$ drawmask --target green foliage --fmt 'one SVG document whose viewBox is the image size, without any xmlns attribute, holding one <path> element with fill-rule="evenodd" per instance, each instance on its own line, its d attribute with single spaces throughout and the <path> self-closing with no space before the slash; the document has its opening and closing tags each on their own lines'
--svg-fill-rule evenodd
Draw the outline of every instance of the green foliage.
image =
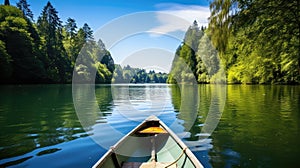
<svg viewBox="0 0 300 168">
<path fill-rule="evenodd" d="M 108 70 L 108 69 L 105 64 L 103 64 L 99 62 L 97 62 L 96 66 L 97 68 L 96 83 L 111 83 L 112 76 L 112 72 Z"/>
<path fill-rule="evenodd" d="M 62 24 L 59 17 L 58 18 L 58 13 L 49 1 L 42 11 L 42 15 L 38 17 L 37 25 L 39 32 L 45 39 L 43 49 L 44 49 L 43 53 L 45 54 L 47 61 L 46 67 L 45 67 L 48 74 L 49 80 L 52 82 L 59 82 L 61 83 L 68 82 L 68 79 L 70 79 L 70 73 L 68 73 L 70 70 L 70 60 L 66 56 L 67 54 L 63 45 Z"/>
<path fill-rule="evenodd" d="M 300 70 L 299 43 L 300 39 L 299 28 L 300 17 L 299 10 L 299 2 L 295 0 L 288 1 L 280 0 L 276 1 L 258 0 L 251 1 L 233 0 L 213 0 L 210 6 L 212 12 L 210 17 L 209 30 L 213 43 L 219 51 L 219 55 L 221 56 L 221 60 L 227 71 L 228 83 L 300 83 Z"/>
<path fill-rule="evenodd" d="M 198 22 L 194 21 L 193 25 L 189 27 L 186 33 L 184 41 L 178 48 L 174 59 L 172 65 L 171 71 L 169 77 L 167 81 L 169 83 L 203 83 L 220 82 L 214 75 L 218 73 L 220 69 L 220 62 L 217 51 L 211 42 L 210 38 L 205 34 L 206 28 L 199 28 L 197 23 Z M 220 76 L 221 72 L 217 75 Z"/>
<path fill-rule="evenodd" d="M 12 61 L 11 57 L 7 52 L 5 48 L 4 42 L 0 40 L 0 75 L 1 79 L 6 81 L 7 80 L 11 77 L 12 72 L 12 68 L 11 61 Z"/>
<path fill-rule="evenodd" d="M 210 38 L 206 35 L 204 35 L 200 40 L 196 58 L 197 62 L 196 69 L 197 69 L 198 79 L 198 83 L 208 83 L 212 82 L 209 80 L 219 71 L 220 67 L 220 63 L 217 51 L 216 50 L 212 44 Z"/>
<path fill-rule="evenodd" d="M 215 47 L 220 53 L 221 57 L 225 51 L 227 47 L 227 40 L 229 39 L 231 31 L 232 25 L 231 23 L 232 19 L 232 15 L 235 11 L 230 9 L 235 5 L 235 0 L 213 0 L 210 4 L 211 15 L 209 19 L 210 19 L 209 26 L 209 31 L 211 31 L 211 39 Z"/>
<path fill-rule="evenodd" d="M 81 28 L 77 32 L 77 27 L 74 19 L 69 18 L 65 26 L 66 36 L 64 43 L 64 45 L 69 54 L 72 61 L 72 65 L 75 65 L 75 59 L 76 61 L 75 74 L 78 81 L 83 83 L 90 82 L 95 80 L 96 83 L 111 83 L 113 74 L 115 68 L 114 61 L 109 51 L 106 50 L 104 43 L 100 40 L 97 42 L 94 41 L 92 29 L 86 24 Z"/>
<path fill-rule="evenodd" d="M 69 17 L 65 26 L 66 31 L 71 38 L 74 38 L 75 34 L 76 36 L 76 31 L 77 27 L 75 19 L 70 18 Z"/>
<path fill-rule="evenodd" d="M 47 3 L 35 24 L 33 20 L 33 15 L 26 0 L 20 0 L 17 4 L 18 8 L 10 6 L 0 6 L 0 66 L 1 74 L 0 72 L 1 83 L 70 83 L 72 78 L 73 68 L 76 76 L 77 74 L 84 83 L 92 79 L 99 83 L 110 83 L 114 69 L 114 62 L 110 54 L 100 39 L 97 45 L 93 38 L 93 30 L 86 24 L 81 28 L 77 29 L 76 20 L 69 17 L 64 27 L 56 10 L 50 2 Z M 80 52 L 86 55 L 85 60 L 80 60 L 75 68 L 75 62 Z M 95 71 L 95 74 L 90 73 Z"/>
<path fill-rule="evenodd" d="M 165 73 L 160 73 L 162 72 L 157 73 L 153 70 L 150 70 L 147 74 L 146 70 L 138 68 L 133 68 L 128 65 L 123 68 L 119 65 L 115 65 L 115 70 L 113 74 L 112 84 L 113 83 L 166 83 L 167 81 L 168 75 Z"/>
<path fill-rule="evenodd" d="M 85 41 L 79 42 L 81 37 L 78 35 L 77 31 L 77 27 L 75 19 L 69 18 L 68 19 L 65 26 L 64 27 L 63 31 L 64 39 L 63 43 L 70 60 L 71 60 L 72 67 L 74 66 L 77 56 L 83 46 L 83 45 Z M 80 43 L 82 44 L 77 44 Z M 83 40 L 83 37 L 82 38 Z"/>
<path fill-rule="evenodd" d="M 29 19 L 31 21 L 33 21 L 33 14 L 29 7 L 30 6 L 27 2 L 26 0 L 21 0 L 16 4 L 19 10 L 20 9 L 23 13 L 23 15 Z"/>
<path fill-rule="evenodd" d="M 173 61 L 172 66 L 169 77 L 167 81 L 169 83 L 194 83 L 197 79 L 198 78 L 196 66 L 197 64 L 197 58 L 196 53 L 198 49 L 200 39 L 203 35 L 204 34 L 202 30 L 200 30 L 196 21 L 194 21 L 192 26 L 189 27 L 185 35 L 184 41 L 183 42 L 178 48 L 176 51 L 175 57 Z"/>
<path fill-rule="evenodd" d="M 35 41 L 33 33 L 35 29 L 31 23 L 25 18 L 22 12 L 18 9 L 14 7 L 10 6 L 0 6 L 0 12 L 1 10 L 0 19 L 0 40 L 2 41 L 1 48 L 1 52 L 4 54 L 2 59 L 6 60 L 5 65 L 10 67 L 10 64 L 12 69 L 8 68 L 7 74 L 3 75 L 4 80 L 1 82 L 6 83 L 20 83 L 27 82 L 34 83 L 38 81 L 43 80 L 45 76 L 44 66 L 39 55 L 38 50 L 38 46 L 34 43 Z M 8 64 L 6 64 L 8 60 L 12 61 Z M 2 47 L 5 46 L 5 48 Z"/>
<path fill-rule="evenodd" d="M 82 29 L 84 33 L 85 40 L 87 41 L 91 40 L 91 41 L 95 40 L 93 38 L 93 32 L 91 28 L 89 27 L 87 23 L 85 23 Z"/>
<path fill-rule="evenodd" d="M 96 42 L 92 41 L 88 41 L 83 47 L 80 52 L 79 57 L 77 58 L 74 75 L 75 75 L 77 80 L 76 82 L 83 83 L 92 82 L 95 80 L 96 83 L 111 83 L 113 73 L 114 69 L 114 62 L 109 52 L 103 46 L 99 46 Z"/>
<path fill-rule="evenodd" d="M 26 0 L 20 0 L 17 4 L 18 8 L 10 6 L 0 6 L 0 72 L 1 83 L 70 83 L 74 68 L 74 76 L 78 80 L 74 82 L 87 83 L 87 82 L 106 83 L 111 83 L 111 81 L 118 83 L 128 82 L 139 83 L 166 83 L 167 74 L 163 73 L 156 73 L 151 70 L 148 74 L 145 70 L 128 66 L 123 69 L 120 65 L 116 67 L 110 53 L 106 49 L 104 43 L 100 40 L 97 42 L 94 41 L 93 30 L 85 23 L 82 28 L 78 29 L 75 19 L 69 18 L 64 26 L 55 9 L 49 1 L 44 8 L 36 23 L 33 23 L 33 15 Z"/>
</svg>

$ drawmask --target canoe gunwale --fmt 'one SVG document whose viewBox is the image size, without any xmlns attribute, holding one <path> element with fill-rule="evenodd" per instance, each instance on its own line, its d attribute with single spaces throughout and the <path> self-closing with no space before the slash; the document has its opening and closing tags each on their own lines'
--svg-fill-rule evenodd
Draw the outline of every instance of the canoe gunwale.
<svg viewBox="0 0 300 168">
<path fill-rule="evenodd" d="M 97 165 L 102 165 L 106 160 L 108 157 L 114 153 L 115 149 L 117 149 L 118 146 L 122 145 L 123 142 L 124 144 L 125 139 L 126 139 L 131 135 L 132 135 L 138 130 L 145 124 L 145 121 L 141 123 L 136 127 L 132 130 L 126 135 L 119 140 L 115 145 L 110 147 L 110 149 L 100 158 L 101 159 L 97 161 L 96 164 L 94 164 L 93 168 L 97 168 L 99 166 Z"/>
<path fill-rule="evenodd" d="M 195 167 L 199 168 L 203 168 L 203 166 L 191 151 L 173 131 L 161 121 L 159 120 L 160 125 L 166 130 L 169 134 L 176 142 L 181 148 L 183 151 L 189 158 L 194 165 Z"/>
<path fill-rule="evenodd" d="M 108 158 L 114 154 L 115 149 L 116 149 L 123 144 L 128 137 L 137 133 L 139 133 L 137 132 L 148 124 L 146 123 L 153 122 L 158 122 L 161 127 L 166 130 L 169 135 L 178 145 L 190 160 L 195 167 L 198 168 L 203 168 L 202 164 L 200 162 L 191 151 L 173 131 L 159 119 L 155 116 L 150 116 L 127 134 L 123 137 L 113 146 L 111 146 L 109 150 L 94 164 L 93 168 L 96 168 L 104 163 Z M 116 163 L 119 165 L 115 167 L 122 167 L 118 164 L 120 163 Z M 116 164 L 114 160 L 114 164 Z"/>
</svg>

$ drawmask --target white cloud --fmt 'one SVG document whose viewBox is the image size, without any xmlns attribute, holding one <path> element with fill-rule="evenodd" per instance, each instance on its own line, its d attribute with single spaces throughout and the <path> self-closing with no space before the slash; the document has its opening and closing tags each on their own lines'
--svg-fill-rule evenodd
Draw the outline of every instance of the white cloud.
<svg viewBox="0 0 300 168">
<path fill-rule="evenodd" d="M 199 26 L 207 26 L 208 24 L 208 17 L 210 16 L 210 12 L 209 7 L 200 6 L 194 5 L 186 5 L 172 4 L 168 4 L 164 3 L 166 4 L 160 4 L 156 6 L 158 9 L 156 16 L 161 25 L 158 26 L 150 30 L 150 32 L 159 32 L 157 33 L 167 34 L 171 32 L 182 31 L 186 31 L 187 29 L 193 22 L 195 20 L 197 21 Z"/>
</svg>

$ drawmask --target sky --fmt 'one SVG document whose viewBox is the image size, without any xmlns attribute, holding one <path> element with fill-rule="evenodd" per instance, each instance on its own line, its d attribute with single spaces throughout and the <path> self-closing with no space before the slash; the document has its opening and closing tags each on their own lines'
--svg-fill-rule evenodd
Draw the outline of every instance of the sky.
<svg viewBox="0 0 300 168">
<path fill-rule="evenodd" d="M 59 16 L 64 24 L 69 17 L 75 19 L 78 27 L 82 27 L 85 22 L 93 29 L 96 40 L 101 39 L 104 43 L 111 54 L 116 63 L 124 66 L 128 64 L 134 67 L 156 70 L 166 72 L 170 70 L 175 51 L 182 41 L 186 30 L 196 20 L 201 25 L 207 26 L 208 22 L 207 19 L 210 14 L 207 0 L 119 0 L 50 0 L 51 3 L 58 12 Z M 47 4 L 48 0 L 27 0 L 34 15 L 35 20 L 41 14 L 43 7 Z M 19 0 L 10 0 L 10 4 L 15 4 Z"/>
</svg>

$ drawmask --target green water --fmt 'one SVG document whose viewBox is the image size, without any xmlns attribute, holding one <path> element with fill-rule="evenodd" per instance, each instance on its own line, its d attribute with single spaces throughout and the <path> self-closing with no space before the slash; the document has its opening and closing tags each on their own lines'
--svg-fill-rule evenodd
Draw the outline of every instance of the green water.
<svg viewBox="0 0 300 168">
<path fill-rule="evenodd" d="M 84 115 L 88 118 L 87 128 L 80 125 L 83 120 L 79 120 L 74 106 L 73 98 L 80 101 L 88 100 L 85 89 L 81 90 L 72 98 L 72 85 L 27 85 L 23 86 L 0 86 L 0 167 L 90 167 L 100 158 L 110 145 L 114 143 L 121 137 L 112 131 L 106 131 L 107 126 L 125 134 L 133 128 L 148 115 L 155 114 L 176 132 L 189 147 L 201 162 L 207 167 L 299 167 L 298 157 L 300 156 L 300 86 L 261 86 L 235 85 L 223 86 L 221 89 L 214 85 L 205 85 L 180 87 L 173 85 L 97 85 L 94 92 L 96 97 L 97 108 L 85 107 Z M 209 114 L 213 114 L 213 121 L 217 121 L 216 127 L 209 137 L 203 139 L 203 130 L 207 129 Z M 107 147 L 97 144 L 97 138 L 108 143 Z"/>
<path fill-rule="evenodd" d="M 300 90 L 299 86 L 228 86 L 227 98 L 226 105 L 220 123 L 212 136 L 214 148 L 209 153 L 213 162 L 213 167 L 230 167 L 235 164 L 239 167 L 299 167 L 298 159 L 300 155 L 300 98 Z"/>
</svg>

